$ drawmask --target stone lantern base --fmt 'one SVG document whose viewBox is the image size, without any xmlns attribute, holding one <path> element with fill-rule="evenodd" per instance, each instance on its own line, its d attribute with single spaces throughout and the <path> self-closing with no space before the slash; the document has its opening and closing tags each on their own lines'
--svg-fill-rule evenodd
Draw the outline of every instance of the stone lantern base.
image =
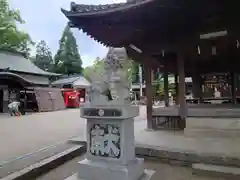
<svg viewBox="0 0 240 180">
<path fill-rule="evenodd" d="M 118 105 L 104 106 L 97 105 L 91 106 L 91 104 L 81 108 L 81 117 L 87 118 L 87 146 L 86 159 L 79 162 L 78 165 L 78 172 L 66 180 L 143 180 L 149 180 L 153 172 L 144 170 L 144 160 L 135 157 L 135 149 L 134 126 L 134 118 L 139 114 L 139 110 L 137 106 L 126 105 L 122 106 Z"/>
<path fill-rule="evenodd" d="M 101 180 L 139 180 L 144 174 L 143 160 L 141 159 L 137 159 L 127 165 L 119 165 L 110 163 L 106 161 L 95 161 L 87 160 L 87 159 L 80 162 L 79 161 L 78 170 L 78 175 L 79 179 L 90 180 L 96 179 Z"/>
<path fill-rule="evenodd" d="M 155 172 L 156 171 L 145 169 L 143 175 L 139 178 L 136 180 L 150 180 L 152 176 Z M 75 174 L 70 177 L 69 177 L 66 179 L 64 180 L 83 180 L 85 179 L 81 179 L 78 177 L 78 173 L 75 173 Z M 129 180 L 127 179 L 121 178 L 119 174 L 119 179 L 124 180 Z M 106 176 L 106 180 L 107 179 L 110 177 Z"/>
</svg>

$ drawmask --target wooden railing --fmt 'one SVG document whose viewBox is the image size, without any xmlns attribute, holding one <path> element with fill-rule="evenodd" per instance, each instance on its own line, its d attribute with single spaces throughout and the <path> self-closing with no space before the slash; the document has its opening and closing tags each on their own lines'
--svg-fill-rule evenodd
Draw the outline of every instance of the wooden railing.
<svg viewBox="0 0 240 180">
<path fill-rule="evenodd" d="M 166 117 L 158 116 L 152 116 L 152 118 L 156 126 L 156 129 L 160 129 L 175 130 L 183 130 L 185 127 L 184 123 L 185 124 L 184 120 L 181 120 L 179 116 L 164 116 Z"/>
<path fill-rule="evenodd" d="M 187 113 L 187 118 L 195 117 L 202 118 L 240 118 L 240 105 L 222 104 L 214 104 L 216 105 L 210 104 L 197 104 L 199 105 L 193 104 L 188 104 L 186 111 Z M 175 129 L 173 130 L 180 129 L 184 129 L 185 127 L 185 121 L 180 118 L 179 113 L 179 107 L 175 106 L 176 107 L 163 107 L 155 108 L 153 109 L 152 118 L 156 126 L 156 129 Z"/>
</svg>

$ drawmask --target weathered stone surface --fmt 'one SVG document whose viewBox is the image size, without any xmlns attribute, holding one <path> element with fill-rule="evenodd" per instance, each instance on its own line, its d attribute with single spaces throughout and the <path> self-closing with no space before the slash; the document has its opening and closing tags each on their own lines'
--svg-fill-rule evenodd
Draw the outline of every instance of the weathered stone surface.
<svg viewBox="0 0 240 180">
<path fill-rule="evenodd" d="M 156 171 L 145 169 L 144 172 L 143 176 L 138 180 L 150 180 L 151 178 L 155 172 Z M 78 176 L 77 172 L 76 174 L 75 174 L 65 180 L 82 180 L 84 179 L 79 179 Z"/>
<path fill-rule="evenodd" d="M 187 118 L 186 121 L 186 128 L 184 129 L 184 133 L 186 136 L 193 137 L 207 137 L 230 138 L 239 139 L 240 135 L 240 119 L 238 118 L 200 118 Z"/>
<path fill-rule="evenodd" d="M 100 126 L 107 127 L 111 126 L 118 127 L 118 134 L 115 133 L 115 135 L 118 135 L 119 139 L 115 142 L 107 142 L 113 145 L 112 150 L 116 148 L 118 149 L 119 153 L 116 157 L 110 155 L 106 155 L 106 153 L 101 154 L 96 156 L 96 154 L 91 153 L 91 147 L 92 149 L 91 143 L 93 140 L 91 136 L 92 135 L 88 133 L 87 138 L 88 144 L 87 159 L 92 160 L 106 160 L 106 157 L 109 163 L 114 162 L 117 164 L 126 165 L 130 162 L 134 160 L 135 160 L 135 153 L 134 140 L 133 123 L 133 119 L 121 119 L 123 120 L 105 119 L 107 120 L 102 119 L 96 120 L 98 119 L 88 119 L 87 124 L 87 131 L 89 132 L 93 126 L 94 125 L 96 125 Z M 102 143 L 105 147 L 106 148 L 108 144 L 106 145 L 106 141 L 105 139 Z M 104 134 L 99 138 L 102 138 L 108 134 Z M 98 147 L 100 147 L 101 142 L 96 142 L 98 143 Z M 105 152 L 105 149 L 101 150 Z M 100 129 L 104 130 L 103 128 Z M 99 137 L 94 137 L 97 138 Z"/>
<path fill-rule="evenodd" d="M 166 150 L 162 149 L 156 149 L 156 147 L 145 147 L 137 146 L 135 152 L 136 150 L 136 155 L 140 156 L 141 157 L 152 157 L 157 159 L 161 161 L 168 162 L 175 160 L 184 162 L 184 166 L 185 165 L 191 166 L 194 163 L 203 163 L 217 165 L 229 166 L 234 167 L 239 167 L 240 169 L 240 159 L 236 157 L 230 157 L 214 154 L 207 154 L 203 153 L 201 154 L 194 152 L 181 151 L 181 150 L 178 151 L 171 149 Z"/>
<path fill-rule="evenodd" d="M 78 176 L 79 179 L 90 180 L 104 180 L 108 179 L 111 180 L 139 180 L 144 175 L 143 160 L 141 159 L 136 159 L 135 154 L 135 148 L 134 125 L 133 118 L 139 115 L 139 108 L 136 106 L 131 106 L 128 98 L 129 94 L 129 90 L 126 83 L 126 72 L 123 72 L 124 62 L 126 54 L 125 48 L 123 49 L 125 53 L 121 56 L 120 56 L 122 49 L 116 49 L 111 48 L 104 62 L 105 74 L 105 81 L 99 84 L 94 84 L 95 88 L 92 93 L 92 97 L 90 101 L 84 104 L 81 108 L 81 117 L 87 118 L 87 150 L 86 159 L 80 162 L 79 161 Z M 109 94 L 108 99 L 98 99 L 102 91 L 101 84 L 106 85 L 110 93 L 116 90 L 116 98 Z"/>
<path fill-rule="evenodd" d="M 141 159 L 136 159 L 135 161 L 129 162 L 127 166 L 118 165 L 111 163 L 107 161 L 98 161 L 84 160 L 80 162 L 79 163 L 78 177 L 81 179 L 91 180 L 95 179 L 100 180 L 104 180 L 108 179 L 111 180 L 137 180 L 143 176 L 144 169 L 143 164 L 143 160 Z"/>
<path fill-rule="evenodd" d="M 193 171 L 193 173 L 198 175 L 205 176 L 212 176 L 220 178 L 224 178 L 223 177 L 229 180 L 236 180 L 240 179 L 240 168 L 233 167 L 221 166 L 214 165 L 208 164 L 197 163 L 192 165 Z"/>
</svg>

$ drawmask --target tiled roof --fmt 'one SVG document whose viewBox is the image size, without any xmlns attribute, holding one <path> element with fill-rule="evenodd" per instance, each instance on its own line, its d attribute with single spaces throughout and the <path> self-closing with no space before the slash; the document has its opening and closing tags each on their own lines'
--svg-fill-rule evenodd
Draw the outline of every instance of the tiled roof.
<svg viewBox="0 0 240 180">
<path fill-rule="evenodd" d="M 70 11 L 65 11 L 67 10 L 62 9 L 62 11 L 65 15 L 69 15 L 77 13 L 84 13 L 82 14 L 91 13 L 96 13 L 106 11 L 112 10 L 111 11 L 122 9 L 129 7 L 133 7 L 139 5 L 144 4 L 148 2 L 155 1 L 153 0 L 133 0 L 125 3 L 117 3 L 101 5 L 91 5 L 81 4 L 77 4 L 73 2 L 71 3 L 71 7 Z"/>
<path fill-rule="evenodd" d="M 9 76 L 15 79 L 18 78 L 16 79 L 20 79 L 26 83 L 33 85 L 49 85 L 49 82 L 48 77 L 41 76 L 29 75 L 16 74 L 11 72 L 0 72 L 0 76 Z"/>
<path fill-rule="evenodd" d="M 83 76 L 79 76 L 75 77 L 75 76 L 73 77 L 63 78 L 56 81 L 52 82 L 52 85 L 62 85 L 71 84 L 75 87 L 87 87 L 91 86 L 90 82 L 86 80 L 87 79 Z"/>
<path fill-rule="evenodd" d="M 78 80 L 79 77 L 69 77 L 67 78 L 63 78 L 56 81 L 52 82 L 53 85 L 62 84 L 72 84 L 77 80 Z"/>
<path fill-rule="evenodd" d="M 75 88 L 79 88 L 90 87 L 91 85 L 91 83 L 84 77 L 82 76 L 80 77 L 75 81 L 73 85 Z"/>
<path fill-rule="evenodd" d="M 98 11 L 109 9 L 111 8 L 111 9 L 126 5 L 126 3 L 111 4 L 101 5 L 89 5 L 81 4 L 71 3 L 71 12 L 83 12 Z"/>
<path fill-rule="evenodd" d="M 52 76 L 53 75 L 57 76 L 58 74 L 48 72 L 44 71 L 33 64 L 30 60 L 25 58 L 21 55 L 17 53 L 7 52 L 1 52 L 0 50 L 0 69 L 4 69 L 9 68 L 10 71 L 14 71 L 30 73 L 40 75 Z"/>
</svg>

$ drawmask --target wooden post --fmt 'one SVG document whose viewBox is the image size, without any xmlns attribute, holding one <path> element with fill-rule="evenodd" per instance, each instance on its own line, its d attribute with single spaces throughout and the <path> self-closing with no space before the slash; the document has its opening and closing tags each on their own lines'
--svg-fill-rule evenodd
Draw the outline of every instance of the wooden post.
<svg viewBox="0 0 240 180">
<path fill-rule="evenodd" d="M 179 113 L 181 120 L 184 120 L 185 122 L 186 114 L 186 107 L 187 109 L 186 105 L 185 92 L 185 76 L 184 63 L 184 59 L 182 55 L 180 54 L 178 54 L 177 57 L 178 72 L 179 76 L 179 102 L 180 106 L 179 109 Z"/>
<path fill-rule="evenodd" d="M 165 106 L 168 107 L 169 107 L 169 89 L 168 74 L 167 68 L 168 67 L 164 66 L 164 98 Z"/>
<path fill-rule="evenodd" d="M 27 107 L 27 91 L 28 90 L 24 89 L 24 111 L 26 111 Z"/>
<path fill-rule="evenodd" d="M 193 92 L 193 97 L 196 99 L 198 99 L 197 103 L 198 101 L 199 103 L 202 95 L 202 84 L 201 75 L 195 71 L 195 73 L 194 71 L 192 76 Z"/>
<path fill-rule="evenodd" d="M 156 101 L 156 97 L 153 91 L 153 83 L 155 80 L 155 71 L 151 68 L 150 67 L 151 79 L 151 85 L 152 99 L 152 106 L 155 99 Z M 154 85 L 155 85 L 155 84 L 154 83 Z"/>
<path fill-rule="evenodd" d="M 237 104 L 236 91 L 237 77 L 236 72 L 232 71 L 231 74 L 231 87 L 232 101 L 233 104 Z"/>
<path fill-rule="evenodd" d="M 179 103 L 179 99 L 178 86 L 179 86 L 178 83 L 178 73 L 175 73 L 174 82 L 175 80 L 175 98 L 176 96 L 175 104 L 178 105 Z"/>
<path fill-rule="evenodd" d="M 151 69 L 147 63 L 144 64 L 144 69 L 146 84 L 146 90 L 147 106 L 147 128 L 150 129 L 154 129 L 154 125 L 152 124 L 154 124 L 152 118 L 152 104 L 153 106 L 152 101 L 153 97 L 152 82 L 152 73 Z"/>
</svg>

